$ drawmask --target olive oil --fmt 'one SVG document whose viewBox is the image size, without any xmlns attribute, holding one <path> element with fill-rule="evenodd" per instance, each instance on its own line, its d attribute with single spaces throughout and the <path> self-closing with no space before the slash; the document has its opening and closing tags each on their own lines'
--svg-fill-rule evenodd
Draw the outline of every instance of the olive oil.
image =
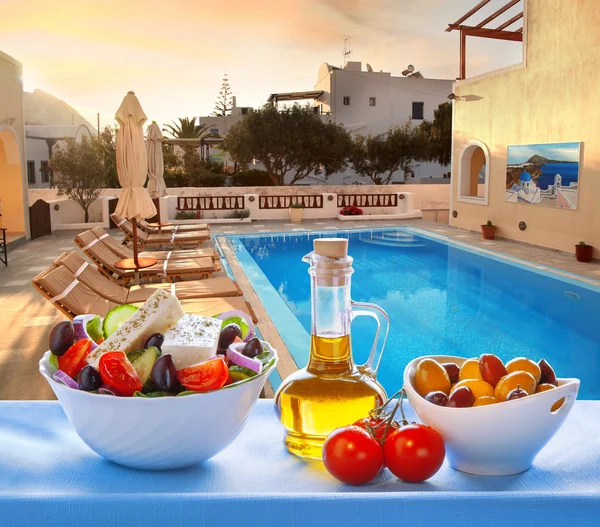
<svg viewBox="0 0 600 527">
<path fill-rule="evenodd" d="M 275 402 L 280 413 L 280 418 L 285 430 L 285 445 L 290 452 L 301 457 L 320 459 L 323 442 L 329 433 L 336 428 L 348 425 L 366 416 L 370 410 L 382 404 L 385 399 L 385 392 L 372 375 L 359 370 L 352 361 L 350 335 L 329 337 L 313 335 L 311 339 L 311 352 L 308 366 L 285 379 L 278 391 Z"/>
<path fill-rule="evenodd" d="M 346 426 L 368 415 L 369 411 L 381 405 L 387 399 L 384 389 L 376 380 L 377 369 L 385 344 L 389 327 L 389 319 L 381 308 L 373 304 L 359 303 L 351 300 L 350 289 L 353 259 L 347 255 L 348 240 L 343 238 L 329 239 L 314 239 L 314 251 L 305 256 L 302 260 L 310 264 L 309 273 L 311 277 L 311 341 L 309 365 L 284 379 L 275 396 L 275 405 L 285 431 L 285 446 L 292 453 L 302 457 L 318 459 L 322 457 L 322 446 L 329 433 L 339 427 Z M 350 331 L 352 320 L 358 316 L 368 316 L 376 319 L 379 327 L 368 361 L 357 368 L 352 357 Z"/>
</svg>

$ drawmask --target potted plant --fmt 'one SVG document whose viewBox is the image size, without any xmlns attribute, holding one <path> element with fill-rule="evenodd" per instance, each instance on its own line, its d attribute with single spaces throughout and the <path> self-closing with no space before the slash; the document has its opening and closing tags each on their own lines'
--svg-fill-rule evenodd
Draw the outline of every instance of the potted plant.
<svg viewBox="0 0 600 527">
<path fill-rule="evenodd" d="M 481 226 L 482 231 L 483 239 L 489 240 L 493 240 L 495 239 L 496 227 L 492 222 L 491 220 L 488 220 L 486 224 Z"/>
<path fill-rule="evenodd" d="M 289 208 L 289 213 L 292 224 L 298 224 L 302 223 L 303 213 L 303 209 L 304 207 L 302 203 L 298 202 L 291 202 Z"/>
<path fill-rule="evenodd" d="M 363 210 L 355 206 L 346 206 L 340 211 L 340 215 L 347 216 L 363 215 Z"/>
<path fill-rule="evenodd" d="M 587 245 L 584 241 L 580 241 L 575 247 L 576 259 L 580 262 L 589 262 L 592 260 L 593 246 Z"/>
</svg>

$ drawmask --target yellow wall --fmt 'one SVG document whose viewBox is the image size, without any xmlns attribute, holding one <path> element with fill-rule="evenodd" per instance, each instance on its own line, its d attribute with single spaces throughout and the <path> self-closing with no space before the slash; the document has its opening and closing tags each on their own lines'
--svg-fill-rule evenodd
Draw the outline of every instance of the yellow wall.
<svg viewBox="0 0 600 527">
<path fill-rule="evenodd" d="M 0 198 L 2 205 L 2 226 L 13 232 L 28 232 L 27 186 L 25 178 L 24 134 L 22 92 L 22 66 L 15 60 L 0 52 Z"/>
<path fill-rule="evenodd" d="M 526 242 L 573 252 L 575 244 L 582 240 L 596 247 L 594 257 L 600 257 L 600 29 L 600 0 L 527 0 L 525 35 L 526 65 L 506 72 L 455 83 L 454 94 L 467 99 L 454 102 L 453 186 L 452 207 L 458 212 L 458 217 L 451 220 L 453 225 L 476 230 L 489 219 L 498 226 L 498 235 Z M 583 159 L 579 174 L 579 198 L 577 210 L 556 209 L 533 205 L 505 202 L 507 145 L 565 142 L 582 141 Z M 480 140 L 488 146 L 491 155 L 489 202 L 487 206 L 457 201 L 459 187 L 458 176 L 458 159 L 461 149 L 469 140 Z M 478 39 L 469 37 L 467 46 L 477 47 Z M 517 226 L 521 220 L 527 222 L 527 229 L 521 232 Z"/>
</svg>

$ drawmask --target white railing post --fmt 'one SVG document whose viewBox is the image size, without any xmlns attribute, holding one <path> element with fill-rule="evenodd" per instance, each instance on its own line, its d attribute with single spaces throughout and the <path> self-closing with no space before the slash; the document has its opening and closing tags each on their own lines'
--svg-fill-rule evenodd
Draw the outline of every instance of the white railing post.
<svg viewBox="0 0 600 527">
<path fill-rule="evenodd" d="M 244 197 L 245 208 L 251 212 L 249 217 L 253 220 L 258 220 L 263 218 L 260 218 L 259 198 L 259 194 L 245 194 Z"/>
</svg>

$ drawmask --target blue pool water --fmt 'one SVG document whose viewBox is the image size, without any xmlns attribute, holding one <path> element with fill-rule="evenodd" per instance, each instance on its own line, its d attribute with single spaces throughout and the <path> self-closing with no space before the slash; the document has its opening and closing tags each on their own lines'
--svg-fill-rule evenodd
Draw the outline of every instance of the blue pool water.
<svg viewBox="0 0 600 527">
<path fill-rule="evenodd" d="M 575 279 L 558 279 L 543 271 L 532 271 L 524 265 L 516 265 L 425 236 L 418 235 L 409 229 L 397 229 L 313 234 L 253 236 L 229 238 L 230 244 L 296 361 L 302 368 L 307 363 L 310 325 L 310 282 L 303 256 L 312 250 L 312 240 L 318 236 L 349 237 L 349 251 L 354 260 L 352 294 L 353 300 L 377 303 L 386 310 L 391 320 L 390 334 L 379 372 L 379 379 L 390 394 L 401 388 L 403 371 L 407 362 L 420 355 L 441 354 L 473 357 L 485 353 L 495 353 L 505 360 L 524 355 L 537 361 L 543 357 L 552 364 L 559 377 L 576 377 L 581 379 L 580 399 L 600 399 L 600 288 L 579 285 Z M 365 362 L 374 336 L 374 322 L 361 316 L 352 325 L 353 352 L 358 363 Z"/>
</svg>

